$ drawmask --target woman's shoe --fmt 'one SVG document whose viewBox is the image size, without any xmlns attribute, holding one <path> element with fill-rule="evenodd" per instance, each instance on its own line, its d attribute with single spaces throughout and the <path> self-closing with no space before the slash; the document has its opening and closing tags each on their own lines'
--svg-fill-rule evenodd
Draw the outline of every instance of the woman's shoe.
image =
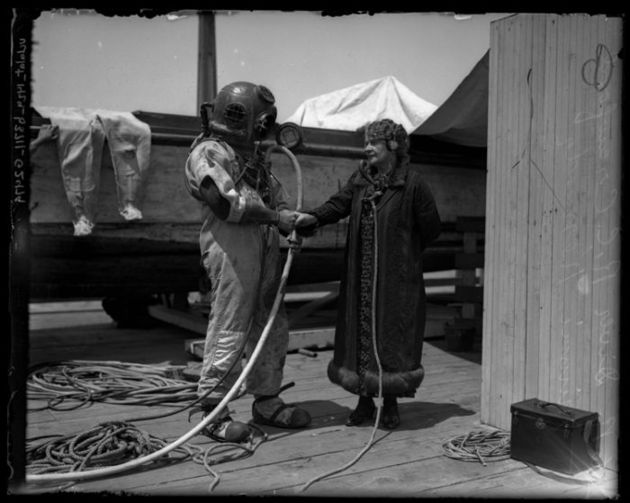
<svg viewBox="0 0 630 503">
<path fill-rule="evenodd" d="M 349 426 L 356 426 L 361 424 L 367 420 L 374 418 L 376 410 L 376 408 L 372 398 L 368 397 L 360 396 L 358 404 L 354 411 L 351 412 L 347 420 L 346 425 Z"/>
<path fill-rule="evenodd" d="M 398 410 L 396 398 L 395 396 L 391 397 L 386 396 L 384 400 L 383 407 L 381 422 L 383 427 L 387 429 L 393 429 L 397 428 L 400 424 L 400 420 Z"/>
</svg>

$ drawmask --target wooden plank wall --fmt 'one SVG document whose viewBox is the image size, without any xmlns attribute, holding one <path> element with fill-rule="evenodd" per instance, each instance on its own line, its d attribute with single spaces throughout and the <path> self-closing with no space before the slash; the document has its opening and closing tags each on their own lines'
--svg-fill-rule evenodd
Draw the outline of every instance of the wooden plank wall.
<svg viewBox="0 0 630 503">
<path fill-rule="evenodd" d="M 616 469 L 617 457 L 619 369 L 619 331 L 621 183 L 621 77 L 622 19 L 584 15 L 520 14 L 492 22 L 491 31 L 484 296 L 481 415 L 482 422 L 504 429 L 510 429 L 510 404 L 532 397 L 599 413 L 602 426 L 600 453 L 606 467 Z"/>
</svg>

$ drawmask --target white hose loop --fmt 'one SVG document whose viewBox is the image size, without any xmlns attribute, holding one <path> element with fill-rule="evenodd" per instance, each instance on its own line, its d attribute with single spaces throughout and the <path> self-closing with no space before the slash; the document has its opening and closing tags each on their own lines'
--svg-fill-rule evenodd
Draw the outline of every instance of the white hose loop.
<svg viewBox="0 0 630 503">
<path fill-rule="evenodd" d="M 303 202 L 303 189 L 302 174 L 297 159 L 293 153 L 287 148 L 283 146 L 279 145 L 271 145 L 267 150 L 265 156 L 265 161 L 269 161 L 272 153 L 276 151 L 284 153 L 291 161 L 294 168 L 295 173 L 297 182 L 297 197 L 296 210 L 301 210 Z"/>
<path fill-rule="evenodd" d="M 189 431 L 171 443 L 159 450 L 146 456 L 138 458 L 122 464 L 90 470 L 58 474 L 36 474 L 26 475 L 26 483 L 37 483 L 84 480 L 116 474 L 133 469 L 141 465 L 157 459 L 178 447 L 203 430 L 206 426 L 214 421 L 236 394 L 254 365 L 267 339 L 283 298 L 295 251 L 293 248 L 289 248 L 277 293 L 267 322 L 257 344 L 241 374 L 227 394 L 212 411 L 209 415 L 202 419 L 200 423 Z M 292 153 L 284 147 L 273 146 L 269 149 L 279 149 L 291 159 L 298 181 L 298 187 L 297 210 L 301 209 L 302 199 L 302 182 L 301 171 L 298 161 Z M 292 237 L 297 233 L 294 229 Z"/>
<path fill-rule="evenodd" d="M 351 461 L 340 467 L 320 475 L 312 479 L 306 483 L 300 488 L 299 492 L 303 492 L 316 482 L 335 474 L 345 471 L 357 462 L 372 446 L 375 442 L 375 437 L 380 421 L 382 410 L 382 390 L 383 372 L 378 352 L 376 332 L 376 308 L 377 292 L 378 254 L 377 223 L 376 206 L 373 199 L 370 200 L 372 207 L 374 219 L 374 272 L 372 286 L 372 317 L 371 322 L 372 340 L 375 358 L 377 364 L 379 376 L 378 386 L 378 399 L 377 412 L 370 439 L 361 451 Z"/>
</svg>

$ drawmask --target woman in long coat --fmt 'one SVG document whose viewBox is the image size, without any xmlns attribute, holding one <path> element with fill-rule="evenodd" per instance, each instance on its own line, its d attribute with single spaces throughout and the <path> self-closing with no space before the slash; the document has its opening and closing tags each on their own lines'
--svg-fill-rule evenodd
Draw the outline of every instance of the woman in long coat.
<svg viewBox="0 0 630 503">
<path fill-rule="evenodd" d="M 409 166 L 408 137 L 403 127 L 387 118 L 368 124 L 365 133 L 366 158 L 340 191 L 316 209 L 300 214 L 296 223 L 299 232 L 308 235 L 317 227 L 336 222 L 350 215 L 345 254 L 345 269 L 341 284 L 339 309 L 335 337 L 334 356 L 328 367 L 329 379 L 359 397 L 358 405 L 348 418 L 347 425 L 357 425 L 374 416 L 376 408 L 372 397 L 379 395 L 379 380 L 382 384 L 383 404 L 382 423 L 385 428 L 396 428 L 400 423 L 396 397 L 413 397 L 424 376 L 421 360 L 425 321 L 426 298 L 423 277 L 422 254 L 427 245 L 439 236 L 441 223 L 432 193 L 416 168 Z M 378 350 L 375 355 L 374 342 Z"/>
</svg>

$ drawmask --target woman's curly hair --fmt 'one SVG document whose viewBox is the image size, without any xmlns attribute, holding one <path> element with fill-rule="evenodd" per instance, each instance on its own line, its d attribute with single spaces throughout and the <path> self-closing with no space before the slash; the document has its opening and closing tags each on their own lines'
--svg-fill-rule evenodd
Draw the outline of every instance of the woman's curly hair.
<svg viewBox="0 0 630 503">
<path fill-rule="evenodd" d="M 368 124 L 365 129 L 365 136 L 366 140 L 383 140 L 387 141 L 394 140 L 397 142 L 398 146 L 396 150 L 397 155 L 405 155 L 409 148 L 409 137 L 403 126 L 390 119 L 381 119 Z"/>
</svg>

